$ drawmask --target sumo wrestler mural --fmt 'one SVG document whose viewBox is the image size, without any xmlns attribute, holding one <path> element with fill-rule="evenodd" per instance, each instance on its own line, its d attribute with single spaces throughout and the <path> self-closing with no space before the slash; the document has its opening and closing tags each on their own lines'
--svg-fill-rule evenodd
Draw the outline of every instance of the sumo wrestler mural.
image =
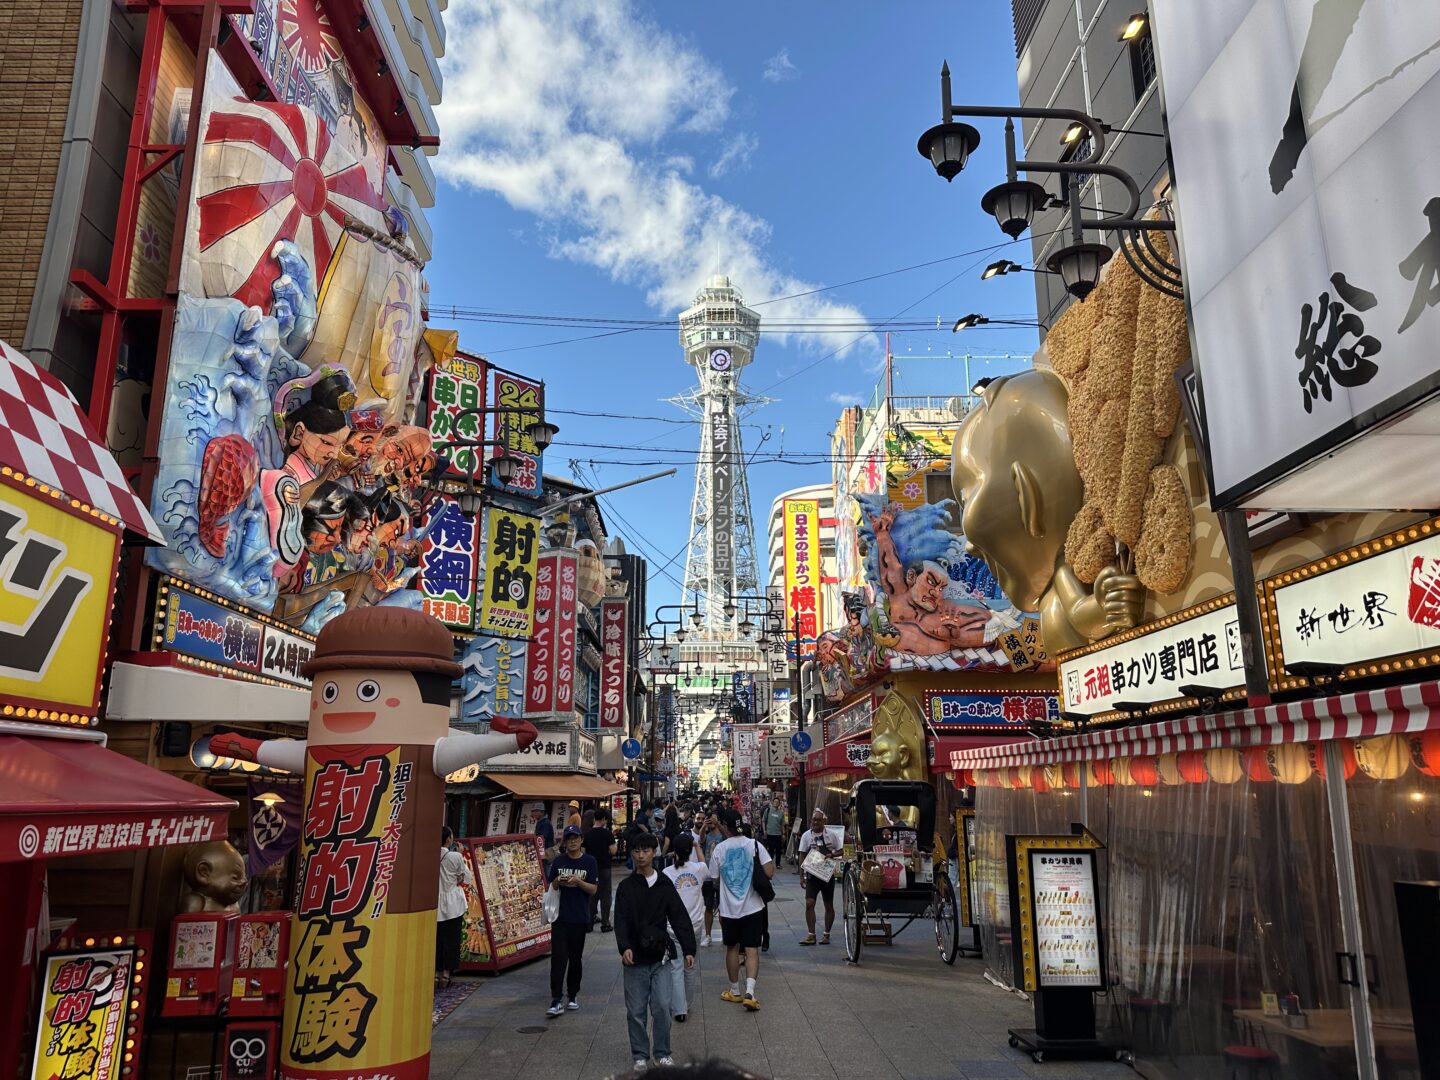
<svg viewBox="0 0 1440 1080">
<path fill-rule="evenodd" d="M 419 263 L 407 245 L 403 219 L 387 205 L 352 140 L 338 138 L 317 113 L 301 105 L 242 101 L 220 65 L 209 66 L 160 437 L 160 466 L 151 506 L 168 542 L 147 555 L 153 567 L 313 631 L 349 606 L 419 602 L 404 586 L 413 574 L 425 523 L 424 481 L 436 464 L 427 430 L 413 425 L 423 294 Z"/>
<path fill-rule="evenodd" d="M 956 505 L 951 499 L 906 510 L 879 494 L 855 495 L 860 515 L 858 528 L 870 601 L 856 593 L 844 593 L 845 627 L 821 635 L 816 648 L 821 682 L 828 699 L 837 700 L 887 671 L 936 666 L 952 669 L 1014 666 L 1003 648 L 996 647 L 1001 636 L 1021 630 L 1025 617 L 1003 593 L 983 562 L 967 554 L 965 537 L 949 530 Z"/>
</svg>

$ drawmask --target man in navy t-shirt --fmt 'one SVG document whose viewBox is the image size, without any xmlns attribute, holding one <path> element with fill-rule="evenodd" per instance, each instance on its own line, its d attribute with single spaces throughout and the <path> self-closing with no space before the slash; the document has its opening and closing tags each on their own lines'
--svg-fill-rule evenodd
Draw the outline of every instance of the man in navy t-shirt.
<svg viewBox="0 0 1440 1080">
<path fill-rule="evenodd" d="M 547 1016 L 558 1016 L 567 1009 L 579 1010 L 578 996 L 583 970 L 583 952 L 591 921 L 588 900 L 598 891 L 599 875 L 596 858 L 584 853 L 582 828 L 572 825 L 565 828 L 562 837 L 563 851 L 551 862 L 547 878 L 560 892 L 559 914 L 552 927 L 551 982 L 552 1000 Z M 568 997 L 568 1005 L 563 1002 L 562 989 Z"/>
</svg>

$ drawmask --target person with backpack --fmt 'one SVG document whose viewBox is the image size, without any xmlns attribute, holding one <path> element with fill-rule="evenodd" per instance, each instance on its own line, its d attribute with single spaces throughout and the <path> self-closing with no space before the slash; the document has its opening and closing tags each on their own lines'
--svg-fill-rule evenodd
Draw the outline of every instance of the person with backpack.
<svg viewBox="0 0 1440 1080">
<path fill-rule="evenodd" d="M 658 841 L 651 832 L 636 833 L 630 847 L 635 871 L 620 883 L 615 896 L 614 927 L 616 942 L 622 961 L 628 1032 L 635 1071 L 646 1069 L 653 1054 L 656 1065 L 674 1065 L 670 1043 L 672 1008 L 672 974 L 667 962 L 672 954 L 671 931 L 677 941 L 686 968 L 694 966 L 696 944 L 689 913 L 671 878 L 655 869 L 654 862 Z"/>
<path fill-rule="evenodd" d="M 698 938 L 701 934 L 705 913 L 703 887 L 708 880 L 708 867 L 695 847 L 693 834 L 687 831 L 679 834 L 671 846 L 672 864 L 663 871 L 674 884 L 689 914 L 694 934 Z M 698 961 L 692 965 L 683 965 L 678 948 L 672 967 L 673 984 L 671 1004 L 675 1021 L 682 1023 L 687 1021 L 689 1007 L 698 997 L 700 971 Z M 679 944 L 672 940 L 672 946 Z"/>
<path fill-rule="evenodd" d="M 758 1011 L 760 1007 L 755 991 L 760 949 L 766 928 L 766 903 L 775 896 L 771 881 L 776 866 L 769 852 L 757 841 L 742 835 L 740 813 L 727 807 L 719 812 L 718 818 L 725 837 L 712 853 L 708 870 L 719 882 L 719 909 L 723 943 L 726 948 L 726 968 L 730 986 L 720 995 L 723 1001 L 743 1004 L 748 1011 Z M 742 949 L 744 954 L 746 973 L 743 995 L 739 973 Z"/>
</svg>

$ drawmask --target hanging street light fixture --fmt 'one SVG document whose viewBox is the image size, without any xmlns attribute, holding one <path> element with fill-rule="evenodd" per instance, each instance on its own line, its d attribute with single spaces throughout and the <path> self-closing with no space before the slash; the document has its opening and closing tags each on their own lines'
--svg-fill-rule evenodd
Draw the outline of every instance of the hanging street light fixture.
<svg viewBox="0 0 1440 1080">
<path fill-rule="evenodd" d="M 1148 234 L 1158 231 L 1175 231 L 1174 220 L 1140 218 L 1140 192 L 1135 180 L 1126 170 L 1104 162 L 1107 126 L 1085 112 L 1069 109 L 1028 107 L 964 106 L 957 108 L 952 103 L 949 63 L 941 69 L 942 123 L 921 135 L 919 150 L 948 182 L 962 170 L 980 140 L 977 131 L 954 120 L 955 115 L 1004 119 L 1007 179 L 982 196 L 981 209 L 994 216 L 1003 233 L 1017 240 L 1033 223 L 1035 214 L 1051 203 L 1047 189 L 1032 180 L 1020 180 L 1019 174 L 1053 173 L 1062 177 L 1062 197 L 1070 216 L 1071 243 L 1047 259 L 1047 269 L 1060 275 L 1068 292 L 1083 301 L 1094 289 L 1104 265 L 1114 252 L 1107 243 L 1086 240 L 1084 230 L 1119 233 L 1121 253 L 1146 283 L 1166 295 L 1183 298 L 1180 268 L 1159 253 Z M 1020 160 L 1016 153 L 1015 118 L 1068 121 L 1062 141 L 1069 145 L 1087 137 L 1091 151 L 1083 160 L 1042 161 Z M 1088 217 L 1080 203 L 1083 178 L 1104 176 L 1121 183 L 1128 199 L 1125 211 Z M 1145 28 L 1143 17 L 1134 16 L 1126 31 L 1140 19 L 1132 37 Z M 966 137 L 952 146 L 961 130 L 974 135 Z M 963 318 L 954 329 L 964 329 Z"/>
</svg>

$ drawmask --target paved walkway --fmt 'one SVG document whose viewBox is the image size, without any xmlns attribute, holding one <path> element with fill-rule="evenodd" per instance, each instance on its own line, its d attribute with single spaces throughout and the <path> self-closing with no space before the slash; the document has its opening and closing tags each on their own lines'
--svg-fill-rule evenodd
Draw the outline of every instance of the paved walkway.
<svg viewBox="0 0 1440 1080">
<path fill-rule="evenodd" d="M 960 958 L 953 968 L 943 965 L 934 946 L 933 923 L 918 920 L 890 947 L 867 948 L 858 967 L 846 964 L 839 922 L 829 947 L 799 947 L 805 929 L 803 893 L 793 872 L 777 874 L 777 901 L 771 905 L 772 948 L 762 956 L 757 994 L 763 1009 L 755 1015 L 718 999 L 725 986 L 723 947 L 701 948 L 702 992 L 686 1024 L 674 1024 L 672 1042 L 677 1062 L 723 1056 L 762 1077 L 778 1080 L 974 1080 L 981 1078 L 1135 1078 L 1131 1069 L 1109 1062 L 1048 1062 L 1038 1065 L 1006 1044 L 1008 1027 L 1034 1025 L 1031 1004 L 986 982 L 981 960 Z M 431 1077 L 437 1080 L 592 1080 L 628 1072 L 630 1062 L 619 961 L 612 934 L 590 934 L 580 1011 L 549 1020 L 543 1013 L 548 1004 L 548 958 L 483 980 L 481 987 L 435 1030 Z"/>
</svg>

